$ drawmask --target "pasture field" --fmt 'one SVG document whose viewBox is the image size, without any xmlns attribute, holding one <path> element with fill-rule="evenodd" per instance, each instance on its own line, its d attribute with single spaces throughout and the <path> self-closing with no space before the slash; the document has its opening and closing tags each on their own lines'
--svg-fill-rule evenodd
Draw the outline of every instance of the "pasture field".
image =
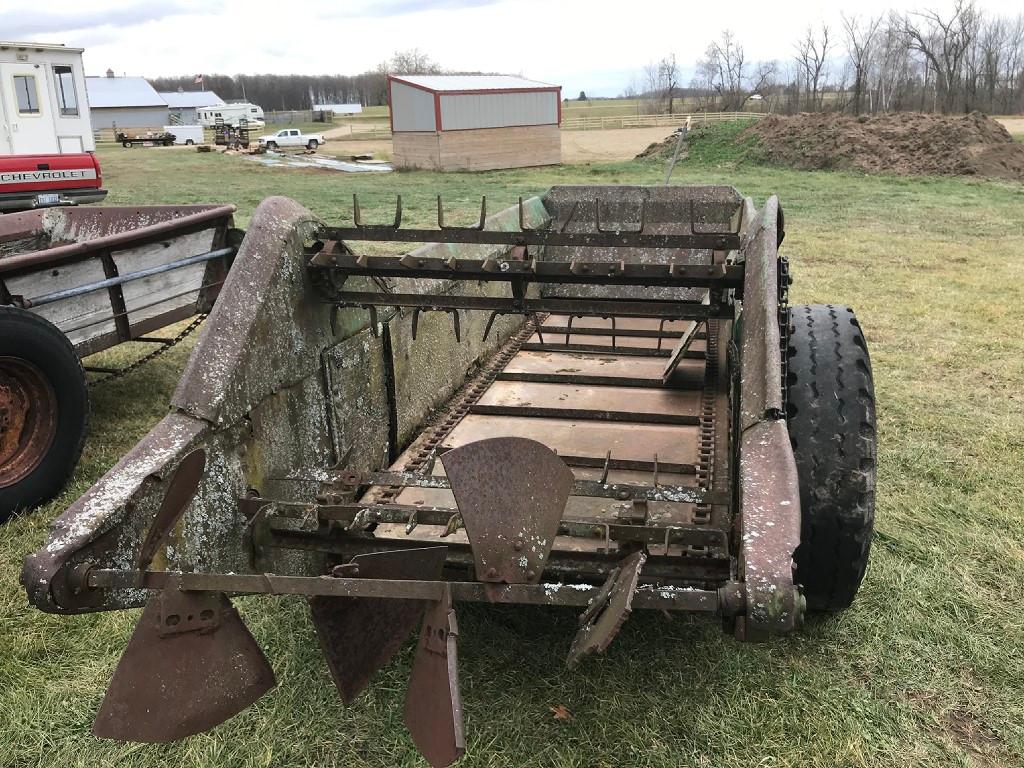
<svg viewBox="0 0 1024 768">
<path fill-rule="evenodd" d="M 607 653 L 567 672 L 563 662 L 577 622 L 573 610 L 459 605 L 462 689 L 469 746 L 461 766 L 590 768 L 921 767 L 993 768 L 1024 765 L 1024 282 L 1024 184 L 947 178 L 901 178 L 787 170 L 739 164 L 726 153 L 707 153 L 678 164 L 672 183 L 731 183 L 760 202 L 777 192 L 787 216 L 784 249 L 793 266 L 792 303 L 833 302 L 854 305 L 867 334 L 875 374 L 879 424 L 878 525 L 866 581 L 852 608 L 842 615 L 812 618 L 802 632 L 759 645 L 740 645 L 708 619 L 635 612 Z M 279 686 L 250 709 L 212 731 L 172 745 L 132 745 L 95 740 L 88 729 L 138 611 L 61 618 L 29 609 L 18 581 L 22 557 L 44 543 L 49 521 L 117 461 L 162 415 L 189 352 L 186 344 L 144 369 L 93 390 L 92 433 L 75 476 L 61 498 L 0 528 L 0 767 L 21 768 L 336 766 L 371 768 L 423 766 L 402 725 L 402 706 L 412 653 L 411 642 L 352 708 L 344 709 L 330 679 L 301 599 L 245 598 L 235 601 L 277 672 Z M 100 150 L 110 204 L 234 202 L 243 227 L 262 198 L 276 193 L 293 197 L 330 222 L 350 218 L 351 195 L 358 192 L 366 221 L 386 221 L 400 192 L 409 223 L 431 224 L 435 194 L 442 193 L 455 224 L 473 221 L 482 193 L 493 211 L 560 183 L 661 183 L 664 167 L 656 161 L 611 162 L 475 174 L 414 172 L 368 175 L 264 167 L 237 155 L 111 148 Z M 104 354 L 98 364 L 120 363 L 136 352 L 122 348 Z M 567 721 L 552 716 L 559 705 L 572 712 Z"/>
</svg>

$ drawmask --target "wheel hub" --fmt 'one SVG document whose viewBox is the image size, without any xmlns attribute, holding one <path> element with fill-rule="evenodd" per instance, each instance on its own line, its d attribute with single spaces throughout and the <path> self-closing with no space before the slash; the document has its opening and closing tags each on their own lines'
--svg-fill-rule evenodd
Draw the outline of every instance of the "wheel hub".
<svg viewBox="0 0 1024 768">
<path fill-rule="evenodd" d="M 57 402 L 55 392 L 47 379 L 35 365 L 24 359 L 11 357 L 0 357 L 0 488 L 11 486 L 28 475 L 40 464 L 52 445 L 57 431 Z"/>
</svg>

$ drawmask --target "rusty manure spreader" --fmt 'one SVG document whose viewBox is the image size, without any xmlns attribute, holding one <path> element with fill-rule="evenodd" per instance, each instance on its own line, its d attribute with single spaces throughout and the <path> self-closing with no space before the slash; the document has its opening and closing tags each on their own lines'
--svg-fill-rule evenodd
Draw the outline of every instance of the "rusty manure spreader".
<svg viewBox="0 0 1024 768">
<path fill-rule="evenodd" d="M 211 728 L 247 707 L 276 684 L 271 665 L 231 604 L 233 595 L 293 595 L 305 597 L 330 671 L 345 703 L 354 699 L 418 627 L 418 640 L 405 703 L 405 722 L 418 749 L 433 767 L 452 764 L 465 749 L 457 660 L 459 601 L 565 606 L 581 610 L 578 633 L 565 643 L 570 667 L 607 647 L 633 610 L 690 611 L 717 617 L 738 640 L 755 641 L 798 628 L 806 610 L 835 611 L 849 606 L 864 574 L 873 524 L 875 451 L 873 386 L 864 337 L 851 308 L 832 305 L 789 306 L 782 212 L 774 196 L 760 209 L 729 187 L 559 186 L 489 217 L 484 204 L 476 226 L 447 225 L 438 201 L 438 228 L 403 228 L 400 198 L 393 223 L 366 224 L 355 201 L 353 226 L 329 226 L 290 199 L 270 198 L 259 207 L 163 421 L 55 522 L 47 544 L 26 560 L 22 579 L 32 602 L 44 611 L 71 614 L 146 606 L 100 707 L 93 731 L 99 737 L 145 742 L 169 742 Z M 365 241 L 423 244 L 402 255 L 369 255 Z"/>
</svg>

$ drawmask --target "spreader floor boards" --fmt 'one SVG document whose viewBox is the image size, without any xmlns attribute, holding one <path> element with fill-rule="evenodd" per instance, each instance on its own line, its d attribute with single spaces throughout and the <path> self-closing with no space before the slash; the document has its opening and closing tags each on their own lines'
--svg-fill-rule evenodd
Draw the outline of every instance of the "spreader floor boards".
<svg viewBox="0 0 1024 768">
<path fill-rule="evenodd" d="M 468 397 L 463 389 L 441 413 L 440 425 L 452 422 L 445 415 L 457 409 L 465 412 L 450 428 L 429 427 L 391 466 L 392 471 L 423 471 L 412 458 L 422 454 L 424 442 L 433 440 L 438 459 L 429 469 L 430 474 L 443 477 L 445 452 L 486 438 L 517 437 L 532 439 L 549 447 L 569 466 L 576 479 L 652 487 L 669 486 L 700 489 L 701 434 L 709 419 L 702 412 L 706 379 L 706 341 L 703 323 L 695 334 L 692 321 L 665 322 L 641 318 L 576 318 L 574 323 L 564 315 L 548 315 L 538 327 L 520 334 L 515 352 L 478 395 Z M 591 538 L 558 536 L 554 550 L 615 552 L 617 543 L 608 540 L 600 524 L 711 525 L 711 517 L 692 502 L 650 501 L 639 507 L 634 500 L 570 495 L 562 520 L 596 522 Z M 451 532 L 441 525 L 417 525 L 410 535 L 402 524 L 382 524 L 375 530 L 376 537 L 467 544 L 464 528 Z M 413 507 L 457 507 L 449 488 L 404 487 L 390 490 L 392 502 Z M 675 348 L 688 334 L 692 336 L 685 354 L 665 376 Z M 682 554 L 679 546 L 651 543 L 651 554 Z M 364 500 L 378 500 L 390 489 L 371 488 Z M 725 551 L 710 551 L 713 556 L 726 556 Z"/>
</svg>

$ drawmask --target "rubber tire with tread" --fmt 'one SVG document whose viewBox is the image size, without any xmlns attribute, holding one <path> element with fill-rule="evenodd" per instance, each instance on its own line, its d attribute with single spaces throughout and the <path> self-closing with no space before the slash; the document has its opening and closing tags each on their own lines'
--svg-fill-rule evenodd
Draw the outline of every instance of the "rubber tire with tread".
<svg viewBox="0 0 1024 768">
<path fill-rule="evenodd" d="M 194 145 L 194 140 L 190 139 L 186 139 L 185 144 L 185 145 L 190 146 Z"/>
<path fill-rule="evenodd" d="M 70 341 L 56 326 L 38 315 L 15 307 L 0 306 L 0 357 L 17 357 L 30 361 L 46 376 L 55 392 L 58 408 L 57 432 L 53 444 L 38 466 L 21 481 L 0 490 L 0 522 L 4 522 L 16 511 L 32 507 L 50 499 L 62 490 L 79 460 L 88 431 L 89 399 L 85 373 Z"/>
<path fill-rule="evenodd" d="M 273 141 L 270 141 L 266 143 L 266 148 L 269 150 L 276 150 L 278 147 L 277 143 Z"/>
<path fill-rule="evenodd" d="M 834 305 L 792 305 L 788 353 L 787 422 L 798 473 L 801 509 L 801 542 L 795 554 L 797 584 L 801 584 L 809 610 L 838 611 L 849 607 L 865 574 L 873 531 L 876 476 L 876 432 L 873 378 L 864 335 L 851 307 Z"/>
<path fill-rule="evenodd" d="M 307 149 L 312 150 L 316 150 L 320 143 L 316 140 L 310 140 L 307 144 Z"/>
</svg>

